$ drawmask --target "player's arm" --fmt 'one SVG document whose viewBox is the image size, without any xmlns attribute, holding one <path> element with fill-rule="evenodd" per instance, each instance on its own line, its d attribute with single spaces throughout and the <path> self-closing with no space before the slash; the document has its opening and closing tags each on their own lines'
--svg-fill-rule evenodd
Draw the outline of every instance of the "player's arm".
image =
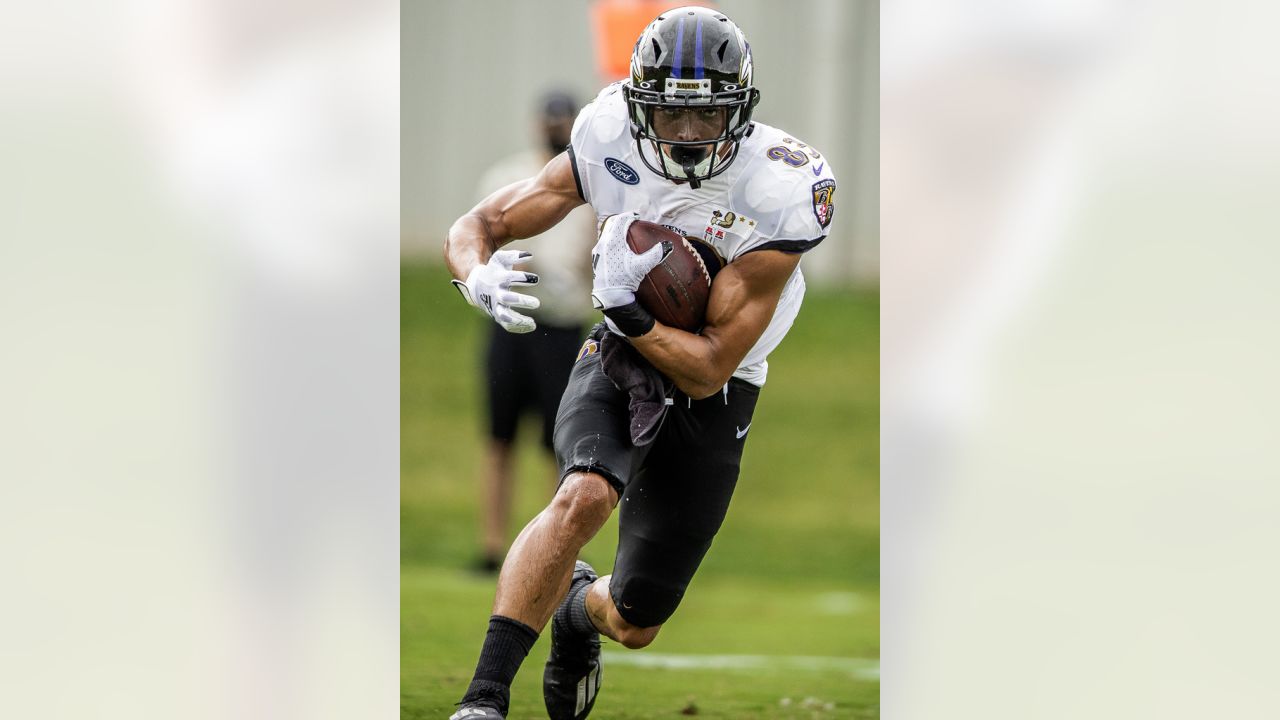
<svg viewBox="0 0 1280 720">
<path fill-rule="evenodd" d="M 533 320 L 510 309 L 537 307 L 537 299 L 509 291 L 510 284 L 528 284 L 537 282 L 537 275 L 512 270 L 512 266 L 528 258 L 528 254 L 498 250 L 512 240 L 532 237 L 544 232 L 559 222 L 574 208 L 584 203 L 578 191 L 569 154 L 563 152 L 550 161 L 537 176 L 507 186 L 491 194 L 453 224 L 446 235 L 444 246 L 445 261 L 465 299 L 489 314 L 509 331 L 526 333 L 534 328 Z"/>
<path fill-rule="evenodd" d="M 768 326 L 786 283 L 800 261 L 800 255 L 771 250 L 761 250 L 743 255 L 727 265 L 716 275 L 708 301 L 706 324 L 700 334 L 693 334 L 655 322 L 652 331 L 631 339 L 632 344 L 658 369 L 673 381 L 682 392 L 695 399 L 708 397 L 721 389 Z"/>
</svg>

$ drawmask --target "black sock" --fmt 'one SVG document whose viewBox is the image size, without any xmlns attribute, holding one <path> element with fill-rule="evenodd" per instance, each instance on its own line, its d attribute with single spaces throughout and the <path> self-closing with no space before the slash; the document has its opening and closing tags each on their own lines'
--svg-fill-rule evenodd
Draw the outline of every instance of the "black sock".
<svg viewBox="0 0 1280 720">
<path fill-rule="evenodd" d="M 567 632 L 570 636 L 581 637 L 600 633 L 591 621 L 586 606 L 586 599 L 588 590 L 591 586 L 591 582 L 584 582 L 572 588 L 567 595 L 568 601 L 558 608 L 555 615 L 557 630 Z"/>
<path fill-rule="evenodd" d="M 498 615 L 492 615 L 473 679 L 460 704 L 475 702 L 486 702 L 493 705 L 505 715 L 508 709 L 511 684 L 520 666 L 538 637 L 538 633 L 528 626 L 518 621 Z"/>
</svg>

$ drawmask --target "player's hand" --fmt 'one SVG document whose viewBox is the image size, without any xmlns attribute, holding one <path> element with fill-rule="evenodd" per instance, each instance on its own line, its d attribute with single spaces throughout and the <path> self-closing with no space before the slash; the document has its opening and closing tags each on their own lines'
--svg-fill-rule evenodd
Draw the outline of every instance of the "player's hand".
<svg viewBox="0 0 1280 720">
<path fill-rule="evenodd" d="M 646 275 L 660 263 L 670 249 L 661 245 L 655 245 L 643 254 L 638 254 L 632 251 L 627 241 L 627 233 L 630 226 L 638 217 L 633 213 L 609 216 L 602 224 L 598 241 L 592 251 L 593 287 L 591 296 L 593 305 L 597 310 L 609 310 L 636 303 L 635 292 Z"/>
<path fill-rule="evenodd" d="M 534 285 L 540 280 L 536 274 L 512 269 L 514 265 L 528 260 L 533 256 L 528 251 L 500 250 L 493 253 L 486 265 L 479 265 L 472 269 L 465 283 L 456 279 L 451 281 L 468 303 L 483 310 L 507 331 L 515 333 L 528 333 L 536 328 L 535 320 L 518 312 L 514 309 L 537 309 L 541 302 L 535 297 L 510 290 L 511 285 Z"/>
</svg>

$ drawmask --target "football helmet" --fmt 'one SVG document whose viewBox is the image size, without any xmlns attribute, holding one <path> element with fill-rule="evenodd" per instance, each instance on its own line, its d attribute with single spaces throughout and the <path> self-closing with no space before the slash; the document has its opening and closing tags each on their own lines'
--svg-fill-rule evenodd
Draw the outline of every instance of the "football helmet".
<svg viewBox="0 0 1280 720">
<path fill-rule="evenodd" d="M 739 27 L 723 14 L 703 7 L 690 6 L 671 10 L 659 15 L 639 36 L 632 55 L 630 78 L 622 84 L 634 140 L 643 163 L 652 171 L 674 181 L 687 181 L 695 189 L 704 181 L 725 171 L 737 156 L 740 142 L 749 129 L 752 111 L 759 101 L 759 92 L 752 84 L 752 61 L 750 47 Z"/>
</svg>

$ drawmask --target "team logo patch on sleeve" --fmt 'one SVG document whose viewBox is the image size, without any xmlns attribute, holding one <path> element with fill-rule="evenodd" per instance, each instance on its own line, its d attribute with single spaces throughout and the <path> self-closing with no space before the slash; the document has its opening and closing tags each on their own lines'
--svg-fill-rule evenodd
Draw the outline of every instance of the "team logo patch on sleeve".
<svg viewBox="0 0 1280 720">
<path fill-rule="evenodd" d="M 575 362 L 579 361 L 590 355 L 595 354 L 599 351 L 599 343 L 591 338 L 585 341 L 578 354 Z"/>
<path fill-rule="evenodd" d="M 836 181 L 829 178 L 813 184 L 812 188 L 813 196 L 813 205 L 815 216 L 820 226 L 825 229 L 829 226 L 834 212 L 833 203 Z"/>
</svg>

